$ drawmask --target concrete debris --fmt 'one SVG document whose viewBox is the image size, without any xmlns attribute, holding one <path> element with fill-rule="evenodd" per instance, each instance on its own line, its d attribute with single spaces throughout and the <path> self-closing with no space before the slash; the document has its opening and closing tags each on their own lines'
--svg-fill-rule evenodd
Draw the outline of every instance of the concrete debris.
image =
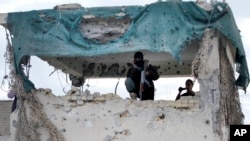
<svg viewBox="0 0 250 141">
<path fill-rule="evenodd" d="M 52 9 L 57 10 L 67 10 L 80 9 L 82 6 L 79 4 L 75 3 L 73 4 L 67 4 L 57 5 Z"/>
</svg>

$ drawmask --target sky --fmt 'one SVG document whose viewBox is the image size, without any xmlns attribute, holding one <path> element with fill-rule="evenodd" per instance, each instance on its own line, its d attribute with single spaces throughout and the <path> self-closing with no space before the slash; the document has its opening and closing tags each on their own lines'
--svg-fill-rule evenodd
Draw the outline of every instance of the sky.
<svg viewBox="0 0 250 141">
<path fill-rule="evenodd" d="M 72 3 L 77 3 L 82 5 L 82 7 L 122 6 L 131 5 L 139 5 L 143 6 L 157 1 L 157 0 L 94 0 L 71 0 L 70 2 L 67 0 L 50 0 L 49 2 L 42 0 L 1 0 L 0 9 L 0 13 L 16 12 L 25 11 L 45 9 L 51 9 L 56 5 Z M 45 62 L 42 61 L 38 58 L 32 56 L 31 61 L 32 67 L 30 71 L 30 78 L 37 88 L 52 88 L 52 93 L 60 95 L 65 95 L 70 88 L 70 82 L 67 82 L 66 75 L 59 71 L 54 72 L 54 68 L 50 66 Z M 250 16 L 248 8 L 250 1 L 244 0 L 226 0 L 233 12 L 237 25 L 241 32 L 242 39 L 246 54 L 247 57 L 248 67 L 250 66 L 250 55 L 249 57 L 250 49 Z M 87 79 L 83 87 L 83 90 L 90 90 L 91 94 L 97 91 L 104 93 L 114 93 L 116 84 L 119 83 L 117 89 L 117 94 L 124 98 L 128 97 L 128 94 L 125 89 L 124 82 L 124 78 L 116 79 Z M 161 95 L 156 95 L 154 99 L 174 99 L 178 91 L 177 90 L 179 86 L 184 86 L 185 78 L 174 78 L 162 79 L 155 81 L 156 89 L 156 93 L 161 93 Z M 6 91 L 8 91 L 7 81 L 3 79 L 4 75 L 8 75 L 8 63 L 6 66 L 5 61 L 4 54 L 6 47 L 6 42 L 5 29 L 0 25 L 0 69 L 0 80 L 2 84 L 0 91 L 0 99 L 8 99 L 6 95 Z M 240 98 L 243 112 L 246 118 L 245 120 L 245 124 L 250 124 L 250 90 L 248 86 L 246 95 L 240 90 Z M 197 91 L 199 90 L 199 85 L 197 82 L 194 86 L 194 90 Z"/>
</svg>

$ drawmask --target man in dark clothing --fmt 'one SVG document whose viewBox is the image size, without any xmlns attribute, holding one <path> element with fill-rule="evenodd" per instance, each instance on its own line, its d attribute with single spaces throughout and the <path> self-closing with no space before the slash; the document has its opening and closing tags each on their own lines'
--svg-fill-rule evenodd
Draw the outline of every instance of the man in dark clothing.
<svg viewBox="0 0 250 141">
<path fill-rule="evenodd" d="M 137 100 L 135 99 L 139 98 L 142 100 L 154 100 L 154 85 L 153 80 L 157 80 L 159 77 L 159 75 L 156 68 L 148 63 L 148 61 L 144 60 L 143 61 L 143 56 L 142 52 L 136 52 L 134 55 L 134 59 L 131 66 L 128 71 L 127 74 L 127 78 L 125 81 L 125 85 L 127 90 L 130 94 L 130 96 L 131 98 Z"/>
</svg>

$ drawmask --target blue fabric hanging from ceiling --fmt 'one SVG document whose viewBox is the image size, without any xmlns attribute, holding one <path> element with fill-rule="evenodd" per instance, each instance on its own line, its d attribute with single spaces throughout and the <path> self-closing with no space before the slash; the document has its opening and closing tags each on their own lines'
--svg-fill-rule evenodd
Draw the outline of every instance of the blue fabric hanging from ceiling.
<svg viewBox="0 0 250 141">
<path fill-rule="evenodd" d="M 185 45 L 193 40 L 200 40 L 206 28 L 211 28 L 219 30 L 224 36 L 231 40 L 233 45 L 237 50 L 237 56 L 236 60 L 241 66 L 239 72 L 239 77 L 236 83 L 239 86 L 246 88 L 249 82 L 249 74 L 244 50 L 240 35 L 232 13 L 229 7 L 226 3 L 218 3 L 212 11 L 206 11 L 198 6 L 193 2 L 157 2 L 144 7 L 140 6 L 106 7 L 85 8 L 70 10 L 43 10 L 24 12 L 8 13 L 7 25 L 11 35 L 13 35 L 12 41 L 14 49 L 15 64 L 17 69 L 17 73 L 22 74 L 20 64 L 22 57 L 31 55 L 38 56 L 48 56 L 55 57 L 66 56 L 70 57 L 83 56 L 93 56 L 126 52 L 133 52 L 139 50 L 148 50 L 154 52 L 169 52 L 177 60 L 181 60 L 179 53 L 187 46 Z M 105 43 L 101 43 L 97 41 L 91 40 L 86 37 L 81 33 L 79 28 L 82 20 L 82 16 L 91 15 L 95 17 L 107 18 L 114 17 L 118 19 L 126 16 L 130 18 L 131 22 L 129 27 L 125 34 L 118 38 Z M 26 89 L 28 90 L 35 87 L 27 82 Z M 216 6 L 219 6 L 224 10 L 220 11 Z M 117 13 L 124 13 L 122 16 Z"/>
</svg>

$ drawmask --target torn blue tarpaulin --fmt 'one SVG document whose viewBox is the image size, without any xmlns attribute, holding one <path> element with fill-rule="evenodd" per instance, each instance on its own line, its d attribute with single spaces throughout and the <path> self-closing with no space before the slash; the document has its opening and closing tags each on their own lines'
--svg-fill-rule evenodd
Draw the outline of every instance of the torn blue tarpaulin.
<svg viewBox="0 0 250 141">
<path fill-rule="evenodd" d="M 200 40 L 206 28 L 210 28 L 218 30 L 226 37 L 230 40 L 237 51 L 236 60 L 241 66 L 239 72 L 239 77 L 236 82 L 237 85 L 246 88 L 249 82 L 249 75 L 245 53 L 239 32 L 232 13 L 229 7 L 226 3 L 218 3 L 223 10 L 218 10 L 216 5 L 212 11 L 206 11 L 198 6 L 193 2 L 157 2 L 144 7 L 140 6 L 107 7 L 87 8 L 83 8 L 71 10 L 42 10 L 25 12 L 9 13 L 8 16 L 7 26 L 11 35 L 13 35 L 12 41 L 14 49 L 15 64 L 17 69 L 16 73 L 21 74 L 20 62 L 23 57 L 32 55 L 37 56 L 45 56 L 56 57 L 65 56 L 69 57 L 86 56 L 93 56 L 126 52 L 133 52 L 139 50 L 148 50 L 154 52 L 167 52 L 180 61 L 180 52 L 187 46 L 185 45 L 193 40 Z M 120 37 L 104 43 L 89 39 L 82 33 L 80 27 L 83 17 L 89 15 L 96 17 L 107 18 L 113 17 L 117 19 L 127 17 L 131 19 L 130 25 L 126 32 Z M 25 85 L 28 90 L 28 86 L 35 87 L 32 85 Z M 119 13 L 123 13 L 122 17 Z"/>
</svg>

